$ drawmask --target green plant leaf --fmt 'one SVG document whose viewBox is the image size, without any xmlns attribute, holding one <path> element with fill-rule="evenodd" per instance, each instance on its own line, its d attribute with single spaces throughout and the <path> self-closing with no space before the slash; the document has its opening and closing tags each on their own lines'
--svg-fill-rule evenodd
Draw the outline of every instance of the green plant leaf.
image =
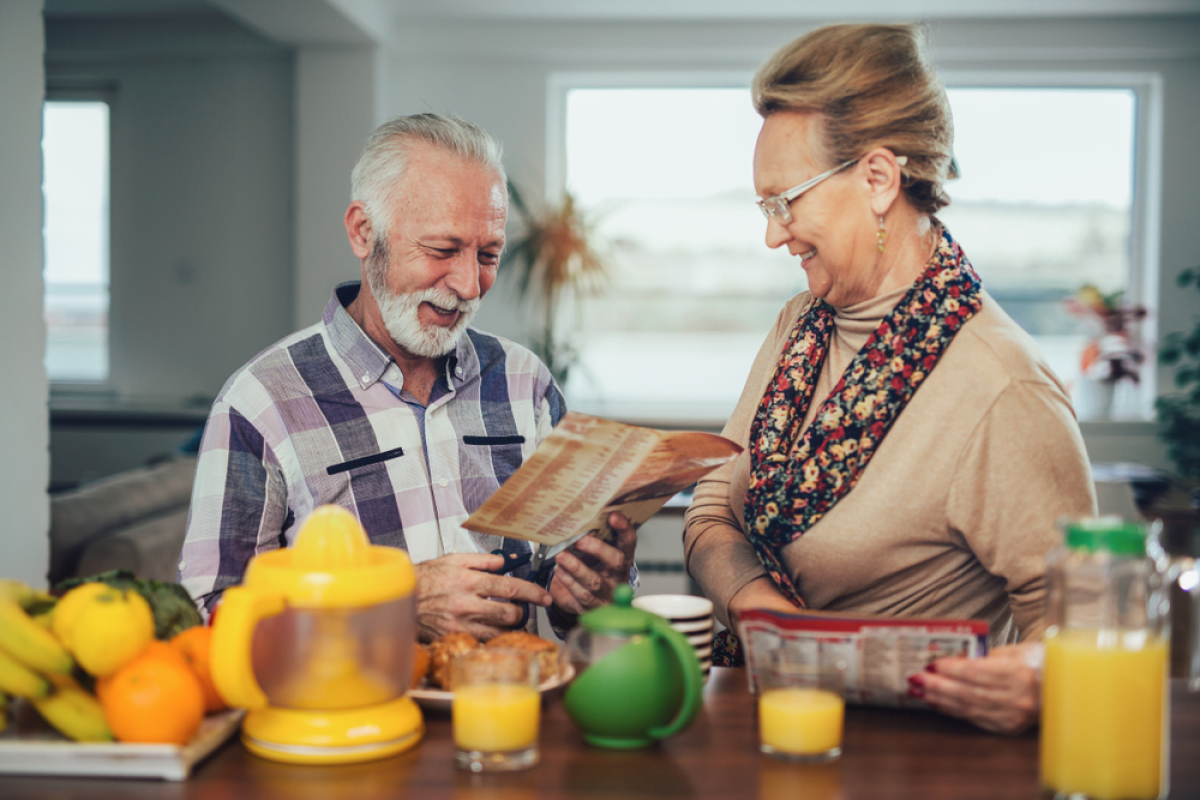
<svg viewBox="0 0 1200 800">
<path fill-rule="evenodd" d="M 1200 325 L 1198 325 L 1187 338 L 1184 343 L 1184 347 L 1189 355 L 1194 357 L 1200 354 Z"/>
</svg>

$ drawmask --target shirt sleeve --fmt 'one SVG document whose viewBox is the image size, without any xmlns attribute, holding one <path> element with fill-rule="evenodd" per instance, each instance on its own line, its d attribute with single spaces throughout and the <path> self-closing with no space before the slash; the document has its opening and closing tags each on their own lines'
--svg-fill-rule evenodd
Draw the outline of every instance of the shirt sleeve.
<svg viewBox="0 0 1200 800">
<path fill-rule="evenodd" d="M 1004 580 L 1015 622 L 1022 640 L 1040 639 L 1044 629 L 1045 577 L 1046 555 L 1061 542 L 1055 523 L 1060 517 L 1096 514 L 1094 486 L 1082 439 L 1067 397 L 1051 385 L 1029 381 L 1016 381 L 999 395 L 966 444 L 948 496 L 947 511 L 950 528 L 960 534 L 985 569 Z"/>
<path fill-rule="evenodd" d="M 224 589 L 240 583 L 250 560 L 256 554 L 279 547 L 288 522 L 287 494 L 279 463 L 261 431 L 247 418 L 224 402 L 218 401 L 210 415 L 201 443 L 186 533 L 179 564 L 179 580 L 206 616 L 211 613 Z"/>
</svg>

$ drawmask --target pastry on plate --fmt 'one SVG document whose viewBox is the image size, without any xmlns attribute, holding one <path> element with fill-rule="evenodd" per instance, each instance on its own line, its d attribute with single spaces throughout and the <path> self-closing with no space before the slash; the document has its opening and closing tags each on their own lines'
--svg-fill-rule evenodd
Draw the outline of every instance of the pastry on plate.
<svg viewBox="0 0 1200 800">
<path fill-rule="evenodd" d="M 430 665 L 427 678 L 430 684 L 437 688 L 445 690 L 452 690 L 452 683 L 450 666 L 455 656 L 480 647 L 480 642 L 470 634 L 460 632 L 446 634 L 436 639 L 429 645 L 430 655 Z"/>
<path fill-rule="evenodd" d="M 555 643 L 525 631 L 513 631 L 497 635 L 484 646 L 490 648 L 508 648 L 526 651 L 532 654 L 536 659 L 538 666 L 539 682 L 544 682 L 557 676 L 559 669 L 559 648 Z"/>
</svg>

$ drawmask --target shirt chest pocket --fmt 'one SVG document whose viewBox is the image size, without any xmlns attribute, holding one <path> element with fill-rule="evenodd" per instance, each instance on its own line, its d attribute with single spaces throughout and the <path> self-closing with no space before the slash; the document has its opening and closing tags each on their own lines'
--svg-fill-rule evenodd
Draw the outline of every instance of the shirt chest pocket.
<svg viewBox="0 0 1200 800">
<path fill-rule="evenodd" d="M 331 465 L 326 468 L 326 474 L 332 476 L 350 472 L 360 472 L 375 465 L 403 456 L 404 452 L 402 448 L 393 449 L 348 460 L 337 464 Z"/>
<path fill-rule="evenodd" d="M 523 435 L 511 435 L 486 436 L 466 435 L 462 436 L 463 453 L 469 461 L 473 463 L 478 475 L 494 477 L 498 484 L 502 484 L 523 462 L 522 449 L 526 439 Z"/>
</svg>

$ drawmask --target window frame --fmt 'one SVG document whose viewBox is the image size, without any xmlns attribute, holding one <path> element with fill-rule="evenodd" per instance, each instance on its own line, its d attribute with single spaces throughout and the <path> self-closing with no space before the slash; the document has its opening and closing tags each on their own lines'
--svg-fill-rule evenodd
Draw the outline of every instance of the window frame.
<svg viewBox="0 0 1200 800">
<path fill-rule="evenodd" d="M 116 112 L 116 84 L 109 82 L 84 82 L 54 81 L 47 83 L 43 104 L 51 102 L 104 102 L 108 107 L 108 141 L 109 157 L 108 198 L 109 214 L 105 239 L 108 270 L 107 283 L 109 324 L 108 328 L 111 334 L 112 289 L 113 281 L 112 244 L 113 172 L 112 168 L 114 119 Z M 52 398 L 64 396 L 102 396 L 115 394 L 114 361 L 110 334 L 105 342 L 108 358 L 108 369 L 103 380 L 87 381 L 64 379 L 55 379 L 46 372 Z M 43 311 L 45 302 L 45 255 L 43 251 Z"/>
</svg>

